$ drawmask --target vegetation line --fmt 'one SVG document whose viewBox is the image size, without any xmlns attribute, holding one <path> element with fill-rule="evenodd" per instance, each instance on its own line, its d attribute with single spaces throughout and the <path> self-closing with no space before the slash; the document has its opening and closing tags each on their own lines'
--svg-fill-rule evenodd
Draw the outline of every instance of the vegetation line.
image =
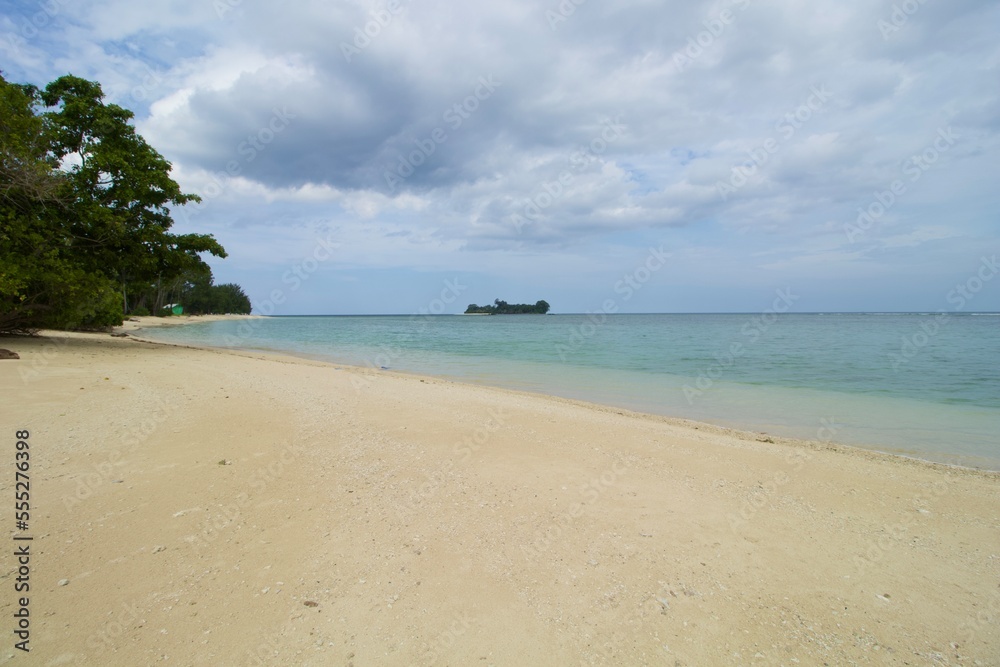
<svg viewBox="0 0 1000 667">
<path fill-rule="evenodd" d="M 0 332 L 28 332 L 39 329 L 105 328 L 121 324 L 125 315 L 168 314 L 182 309 L 188 313 L 250 313 L 251 303 L 238 284 L 214 285 L 211 270 L 201 257 L 204 252 L 223 259 L 227 253 L 211 234 L 171 234 L 171 208 L 201 200 L 196 195 L 183 193 L 170 175 L 171 164 L 135 131 L 132 111 L 105 102 L 100 84 L 73 76 L 62 76 L 41 90 L 31 85 L 9 83 L 0 74 Z"/>
<path fill-rule="evenodd" d="M 550 306 L 545 300 L 540 300 L 533 305 L 529 304 L 509 304 L 505 301 L 496 299 L 493 305 L 479 306 L 475 304 L 470 304 L 465 312 L 467 314 L 503 315 L 514 314 L 545 314 L 550 310 Z"/>
</svg>

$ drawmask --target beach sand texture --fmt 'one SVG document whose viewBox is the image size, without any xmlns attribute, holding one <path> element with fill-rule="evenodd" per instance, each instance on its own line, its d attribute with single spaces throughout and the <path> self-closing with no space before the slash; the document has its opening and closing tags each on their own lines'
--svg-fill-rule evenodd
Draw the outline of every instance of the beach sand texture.
<svg viewBox="0 0 1000 667">
<path fill-rule="evenodd" d="M 12 466 L 16 429 L 31 430 L 31 654 L 13 649 L 15 561 L 5 556 L 2 607 L 8 637 L 0 661 L 37 665 L 684 665 L 1000 665 L 1000 475 L 938 466 L 849 448 L 791 441 L 522 393 L 256 353 L 192 349 L 92 334 L 53 334 L 2 340 L 21 360 L 0 362 L 4 449 Z M 10 467 L 0 486 L 12 504 L 14 475 Z"/>
</svg>

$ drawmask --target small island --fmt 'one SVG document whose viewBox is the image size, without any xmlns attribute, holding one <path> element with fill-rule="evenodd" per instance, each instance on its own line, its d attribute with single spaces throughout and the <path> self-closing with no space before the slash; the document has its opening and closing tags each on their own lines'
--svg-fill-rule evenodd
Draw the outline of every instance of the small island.
<svg viewBox="0 0 1000 667">
<path fill-rule="evenodd" d="M 550 305 L 542 299 L 533 305 L 529 304 L 509 304 L 505 301 L 496 299 L 493 305 L 479 306 L 475 304 L 470 304 L 465 312 L 468 315 L 504 315 L 527 314 L 545 314 L 550 310 Z"/>
</svg>

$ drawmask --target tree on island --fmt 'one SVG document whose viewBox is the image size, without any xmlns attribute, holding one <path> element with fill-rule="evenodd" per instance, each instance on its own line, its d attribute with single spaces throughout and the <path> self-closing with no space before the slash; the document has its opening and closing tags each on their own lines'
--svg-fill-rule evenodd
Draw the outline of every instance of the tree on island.
<svg viewBox="0 0 1000 667">
<path fill-rule="evenodd" d="M 181 297 L 185 277 L 210 271 L 200 255 L 205 252 L 225 258 L 226 252 L 211 234 L 172 234 L 170 208 L 201 200 L 195 195 L 183 193 L 170 176 L 171 165 L 134 130 L 131 111 L 105 101 L 100 84 L 73 76 L 63 76 L 41 90 L 34 86 L 9 83 L 0 74 L 0 332 L 30 331 L 40 328 L 102 328 L 120 323 L 126 313 L 159 312 L 172 288 Z"/>
<path fill-rule="evenodd" d="M 172 290 L 164 303 L 173 302 L 183 304 L 185 314 L 195 315 L 220 313 L 237 314 L 249 314 L 251 310 L 251 302 L 238 284 L 229 284 L 215 285 L 210 269 L 206 264 L 201 271 L 188 272 L 172 285 Z"/>
<path fill-rule="evenodd" d="M 540 300 L 533 305 L 529 304 L 509 304 L 505 301 L 496 298 L 493 305 L 479 306 L 475 304 L 470 304 L 464 314 L 512 315 L 515 314 L 545 314 L 550 310 L 550 306 L 545 300 Z"/>
</svg>

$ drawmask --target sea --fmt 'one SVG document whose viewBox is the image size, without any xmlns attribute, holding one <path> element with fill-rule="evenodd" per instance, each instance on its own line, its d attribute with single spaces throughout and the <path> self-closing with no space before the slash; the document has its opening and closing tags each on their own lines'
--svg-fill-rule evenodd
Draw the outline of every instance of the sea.
<svg viewBox="0 0 1000 667">
<path fill-rule="evenodd" d="M 1000 471 L 1000 313 L 629 314 L 596 313 L 498 316 L 295 316 L 212 322 L 142 330 L 142 335 L 154 340 L 203 346 L 277 351 L 337 363 L 447 378 L 463 382 L 516 389 L 775 435 L 850 445 L 959 466 Z"/>
</svg>

